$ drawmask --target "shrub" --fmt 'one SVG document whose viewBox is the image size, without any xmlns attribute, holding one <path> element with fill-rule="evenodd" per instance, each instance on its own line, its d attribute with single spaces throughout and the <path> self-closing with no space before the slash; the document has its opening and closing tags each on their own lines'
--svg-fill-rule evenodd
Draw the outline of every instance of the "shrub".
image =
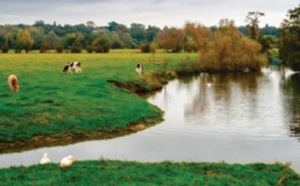
<svg viewBox="0 0 300 186">
<path fill-rule="evenodd" d="M 114 41 L 112 44 L 112 48 L 115 49 L 117 49 L 124 48 L 124 44 L 120 41 Z"/>
<path fill-rule="evenodd" d="M 150 53 L 150 45 L 148 42 L 143 44 L 140 46 L 140 51 L 143 53 Z"/>
<path fill-rule="evenodd" d="M 3 44 L 5 45 L 2 45 L 1 49 L 2 53 L 8 53 L 9 49 L 9 46 L 7 44 Z"/>
<path fill-rule="evenodd" d="M 15 50 L 15 53 L 21 53 L 22 51 L 23 50 L 17 47 Z"/>
<path fill-rule="evenodd" d="M 61 46 L 56 46 L 55 49 L 57 53 L 62 53 L 64 48 Z"/>
<path fill-rule="evenodd" d="M 154 42 L 150 43 L 147 42 L 147 43 L 142 44 L 140 47 L 141 52 L 144 53 L 148 53 L 152 52 L 150 53 L 155 53 L 158 47 L 159 46 L 155 43 Z"/>
<path fill-rule="evenodd" d="M 89 53 L 92 53 L 93 51 L 93 47 L 91 45 L 87 45 L 89 46 L 86 46 L 85 50 Z"/>
<path fill-rule="evenodd" d="M 150 43 L 150 51 L 151 53 L 155 53 L 158 48 L 158 44 L 154 42 Z"/>
<path fill-rule="evenodd" d="M 110 42 L 109 44 L 109 40 L 102 38 L 96 38 L 92 43 L 93 48 L 96 53 L 108 53 L 111 47 Z"/>
<path fill-rule="evenodd" d="M 70 48 L 72 54 L 73 53 L 81 53 L 82 51 L 82 47 L 80 46 L 73 46 Z"/>
<path fill-rule="evenodd" d="M 40 53 L 46 53 L 48 49 L 48 45 L 46 44 L 42 44 L 40 48 Z"/>
</svg>

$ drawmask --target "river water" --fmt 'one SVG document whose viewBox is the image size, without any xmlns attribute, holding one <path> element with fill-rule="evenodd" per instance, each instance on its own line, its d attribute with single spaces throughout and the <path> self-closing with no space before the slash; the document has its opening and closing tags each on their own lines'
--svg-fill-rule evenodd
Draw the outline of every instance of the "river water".
<svg viewBox="0 0 300 186">
<path fill-rule="evenodd" d="M 173 161 L 221 162 L 246 164 L 256 162 L 273 163 L 277 162 L 286 163 L 291 163 L 291 168 L 300 173 L 300 74 L 287 71 L 283 72 L 275 69 L 264 69 L 262 73 L 203 74 L 189 79 L 171 81 L 159 92 L 148 98 L 148 101 L 165 111 L 164 122 L 143 131 L 114 139 L 83 142 L 71 145 L 36 149 L 17 153 L 0 154 L 0 167 L 4 167 L 37 164 L 42 157 L 43 153 L 47 152 L 53 162 L 59 162 L 61 158 L 70 154 L 74 156 L 76 160 L 94 160 L 99 158 L 125 160 L 130 160 L 146 162 Z"/>
</svg>

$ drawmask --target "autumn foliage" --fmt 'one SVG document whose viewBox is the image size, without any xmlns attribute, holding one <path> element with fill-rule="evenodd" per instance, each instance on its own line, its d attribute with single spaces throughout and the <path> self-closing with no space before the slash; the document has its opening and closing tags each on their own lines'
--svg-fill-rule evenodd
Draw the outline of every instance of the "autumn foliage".
<svg viewBox="0 0 300 186">
<path fill-rule="evenodd" d="M 185 37 L 185 33 L 183 29 L 176 28 L 172 27 L 170 28 L 166 26 L 165 26 L 163 30 L 156 36 L 156 39 L 159 44 L 160 47 L 164 49 L 168 52 L 172 52 L 175 53 L 179 52 L 184 48 L 183 43 L 183 41 Z"/>
<path fill-rule="evenodd" d="M 256 71 L 260 69 L 266 62 L 261 56 L 260 52 L 261 50 L 261 45 L 255 41 L 248 38 L 242 35 L 235 26 L 233 21 L 225 19 L 220 21 L 218 30 L 212 35 L 209 30 L 203 26 L 191 23 L 187 23 L 185 27 L 187 34 L 194 39 L 197 44 L 199 48 L 199 61 L 197 64 L 197 68 L 201 71 Z"/>
</svg>

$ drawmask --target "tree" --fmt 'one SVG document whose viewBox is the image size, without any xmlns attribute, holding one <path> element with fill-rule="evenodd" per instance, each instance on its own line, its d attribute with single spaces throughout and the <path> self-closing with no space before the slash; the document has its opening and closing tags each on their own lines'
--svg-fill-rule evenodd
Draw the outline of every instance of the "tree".
<svg viewBox="0 0 300 186">
<path fill-rule="evenodd" d="M 59 37 L 54 33 L 56 32 L 52 31 L 50 32 L 46 35 L 44 37 L 43 42 L 42 44 L 47 46 L 49 49 L 53 49 L 57 46 L 60 45 L 59 42 Z"/>
<path fill-rule="evenodd" d="M 146 30 L 146 39 L 149 43 L 153 42 L 156 36 L 160 31 L 161 33 L 161 29 L 155 26 L 150 26 L 150 24 Z"/>
<path fill-rule="evenodd" d="M 111 47 L 110 42 L 105 38 L 97 38 L 92 42 L 92 46 L 95 52 L 98 53 L 108 53 Z"/>
<path fill-rule="evenodd" d="M 248 27 L 249 35 L 249 36 L 251 39 L 258 40 L 258 38 L 260 34 L 259 26 L 258 25 L 259 21 L 259 17 L 264 16 L 266 15 L 262 12 L 256 11 L 257 12 L 252 11 L 250 13 L 249 11 L 246 17 L 246 22 L 250 23 L 249 24 L 249 29 Z"/>
<path fill-rule="evenodd" d="M 27 28 L 30 33 L 30 34 L 34 41 L 33 47 L 31 48 L 36 49 L 40 49 L 41 45 L 43 44 L 43 40 L 45 35 L 43 29 L 39 27 L 31 26 L 30 26 Z"/>
<path fill-rule="evenodd" d="M 197 44 L 199 48 L 199 61 L 197 64 L 197 68 L 201 71 L 242 71 L 247 70 L 254 71 L 258 70 L 263 66 L 265 61 L 262 59 L 260 54 L 261 46 L 259 43 L 242 35 L 232 20 L 224 19 L 219 22 L 219 27 L 212 37 L 209 29 L 201 25 L 197 25 L 189 23 L 186 24 L 185 28 L 188 34 Z"/>
<path fill-rule="evenodd" d="M 173 27 L 169 28 L 170 27 L 165 26 L 163 30 L 158 35 L 157 33 L 156 39 L 160 47 L 164 49 L 168 52 L 172 52 L 174 53 L 179 52 L 184 48 L 183 43 L 185 36 L 185 31 L 182 29 L 177 28 Z"/>
<path fill-rule="evenodd" d="M 272 60 L 272 56 L 269 50 L 272 48 L 272 44 L 274 44 L 274 39 L 273 41 L 272 37 L 263 36 L 263 35 L 260 30 L 258 25 L 259 21 L 259 17 L 265 16 L 266 15 L 262 12 L 257 11 L 255 12 L 248 12 L 248 14 L 246 17 L 246 22 L 250 23 L 249 24 L 248 32 L 249 34 L 249 38 L 250 38 L 257 41 L 258 42 L 262 45 L 262 48 L 261 53 L 266 54 L 267 57 L 269 62 L 273 61 Z M 268 27 L 268 25 L 265 26 Z"/>
<path fill-rule="evenodd" d="M 138 46 L 143 43 L 145 42 L 146 37 L 146 33 L 145 26 L 142 24 L 132 23 L 130 27 L 130 32 L 131 36 L 133 39 L 134 43 Z"/>
<path fill-rule="evenodd" d="M 74 44 L 76 39 L 76 35 L 73 33 L 71 34 L 69 34 L 65 35 L 64 40 L 64 48 L 70 48 Z"/>
<path fill-rule="evenodd" d="M 17 44 L 20 50 L 25 49 L 26 53 L 28 53 L 32 46 L 34 42 L 34 40 L 32 39 L 28 30 L 19 30 L 17 38 Z"/>
<path fill-rule="evenodd" d="M 113 32 L 112 35 L 112 47 L 113 49 L 124 48 L 124 44 L 121 40 L 118 33 L 117 32 Z"/>
<path fill-rule="evenodd" d="M 3 28 L 3 32 L 2 30 L 7 46 L 8 44 L 9 48 L 16 48 L 17 43 L 16 41 L 19 30 L 15 25 L 5 25 Z"/>
<path fill-rule="evenodd" d="M 293 9 L 288 10 L 287 17 L 282 23 L 281 26 L 281 31 L 279 36 L 280 38 L 280 45 L 279 49 L 280 57 L 282 65 L 286 65 L 290 67 L 291 69 L 296 70 L 300 70 L 300 4 L 299 6 Z"/>
<path fill-rule="evenodd" d="M 109 42 L 110 46 L 112 42 L 112 33 L 107 29 L 105 28 L 101 28 L 103 29 L 100 29 L 96 32 L 95 32 L 92 34 L 99 38 L 105 39 Z"/>
<path fill-rule="evenodd" d="M 219 27 L 217 31 L 214 36 L 212 48 L 213 51 L 210 53 L 214 54 L 212 58 L 216 60 L 214 64 L 218 64 L 219 70 L 232 71 L 246 71 L 244 70 L 256 71 L 261 69 L 261 67 L 265 65 L 265 60 L 261 57 L 260 53 L 261 49 L 261 45 L 257 42 L 242 35 L 237 28 L 234 23 L 235 22 L 225 19 L 220 21 Z"/>
<path fill-rule="evenodd" d="M 270 51 L 273 47 L 273 46 L 275 43 L 274 37 L 272 36 L 264 35 L 266 36 L 262 35 L 258 38 L 258 41 L 261 45 L 262 46 L 261 53 L 267 54 L 266 55 L 267 57 L 270 64 L 272 61 L 272 53 Z"/>
<path fill-rule="evenodd" d="M 117 22 L 113 21 L 111 22 L 109 22 L 108 25 L 107 29 L 111 32 L 114 31 L 116 31 L 119 25 Z"/>
<path fill-rule="evenodd" d="M 89 21 L 86 23 L 87 27 L 94 28 L 97 26 L 93 21 Z"/>
<path fill-rule="evenodd" d="M 202 25 L 198 25 L 194 23 L 190 23 L 188 21 L 185 25 L 185 30 L 187 34 L 194 42 L 198 49 L 204 52 L 208 50 L 209 41 L 211 40 L 211 36 L 212 36 L 210 29 Z"/>
<path fill-rule="evenodd" d="M 130 34 L 128 33 L 119 33 L 119 37 L 122 42 L 123 43 L 125 48 L 132 48 L 133 44 L 133 40 Z"/>
</svg>

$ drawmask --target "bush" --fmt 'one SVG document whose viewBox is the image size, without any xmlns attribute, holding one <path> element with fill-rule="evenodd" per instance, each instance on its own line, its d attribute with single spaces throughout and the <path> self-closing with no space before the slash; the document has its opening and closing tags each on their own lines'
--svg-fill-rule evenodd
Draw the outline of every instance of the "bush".
<svg viewBox="0 0 300 186">
<path fill-rule="evenodd" d="M 42 44 L 40 48 L 40 53 L 46 53 L 48 49 L 48 45 L 46 44 Z"/>
<path fill-rule="evenodd" d="M 56 46 L 55 49 L 57 53 L 62 53 L 64 48 L 61 46 Z"/>
<path fill-rule="evenodd" d="M 111 47 L 111 46 L 108 40 L 103 38 L 96 38 L 93 42 L 92 44 L 93 48 L 96 53 L 108 53 Z"/>
<path fill-rule="evenodd" d="M 82 51 L 82 47 L 80 46 L 72 46 L 70 50 L 71 50 L 71 53 L 81 53 Z"/>
<path fill-rule="evenodd" d="M 140 47 L 141 52 L 144 53 L 150 53 L 150 45 L 147 41 L 147 43 L 142 44 Z"/>
<path fill-rule="evenodd" d="M 8 53 L 9 49 L 9 46 L 7 44 L 3 44 L 5 45 L 2 45 L 1 49 L 2 53 Z"/>
<path fill-rule="evenodd" d="M 106 46 L 101 46 L 99 45 L 94 47 L 94 51 L 97 53 L 108 53 L 110 49 L 110 48 Z"/>
<path fill-rule="evenodd" d="M 92 53 L 93 51 L 93 47 L 91 45 L 87 45 L 89 46 L 86 46 L 85 50 L 89 53 Z"/>
<path fill-rule="evenodd" d="M 184 48 L 185 51 L 189 53 L 194 52 L 198 52 L 199 50 L 198 46 L 194 43 L 186 43 L 185 47 Z"/>
<path fill-rule="evenodd" d="M 148 42 L 143 44 L 140 46 L 140 49 L 143 54 L 144 53 L 148 53 L 152 52 L 150 53 L 155 53 L 158 47 L 158 46 L 157 44 L 153 42 L 149 44 Z"/>
<path fill-rule="evenodd" d="M 124 48 L 124 44 L 120 41 L 114 41 L 112 44 L 112 48 L 115 49 L 119 49 Z"/>
<path fill-rule="evenodd" d="M 22 51 L 22 49 L 18 48 L 16 48 L 15 51 L 15 53 L 21 53 Z"/>
</svg>

